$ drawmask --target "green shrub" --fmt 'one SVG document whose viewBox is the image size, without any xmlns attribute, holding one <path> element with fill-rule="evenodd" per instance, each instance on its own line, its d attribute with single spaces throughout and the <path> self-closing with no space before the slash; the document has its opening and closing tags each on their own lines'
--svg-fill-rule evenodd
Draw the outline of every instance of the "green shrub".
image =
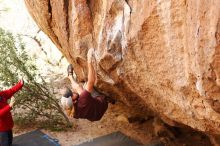
<svg viewBox="0 0 220 146">
<path fill-rule="evenodd" d="M 24 43 L 22 43 L 22 39 L 18 36 L 14 36 L 10 33 L 5 31 L 0 27 L 0 88 L 6 87 L 9 88 L 15 83 L 22 77 L 25 81 L 25 85 L 22 90 L 15 95 L 16 99 L 16 104 L 14 109 L 15 117 L 15 123 L 22 124 L 27 124 L 28 122 L 32 123 L 38 121 L 42 123 L 50 123 L 52 129 L 60 129 L 57 127 L 65 125 L 69 126 L 70 124 L 69 120 L 63 112 L 61 107 L 60 107 L 58 99 L 56 99 L 52 93 L 52 87 L 47 84 L 44 80 L 39 74 L 34 62 L 27 54 Z"/>
</svg>

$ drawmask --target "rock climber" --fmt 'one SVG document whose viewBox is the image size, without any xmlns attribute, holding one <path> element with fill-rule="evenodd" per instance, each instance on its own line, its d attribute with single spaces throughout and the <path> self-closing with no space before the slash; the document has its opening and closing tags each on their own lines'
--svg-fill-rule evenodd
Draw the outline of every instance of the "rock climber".
<svg viewBox="0 0 220 146">
<path fill-rule="evenodd" d="M 13 121 L 12 117 L 11 112 L 10 112 L 14 104 L 15 100 L 13 96 L 14 94 L 22 88 L 24 83 L 23 80 L 20 80 L 16 85 L 9 89 L 8 90 L 0 91 L 0 146 L 10 146 L 12 145 L 13 135 L 12 129 L 14 124 Z M 11 99 L 9 105 L 7 102 L 8 99 Z"/>
<path fill-rule="evenodd" d="M 96 94 L 99 93 L 94 90 L 94 85 L 96 81 L 96 72 L 93 65 L 92 64 L 92 58 L 94 58 L 94 49 L 89 49 L 87 56 L 88 62 L 87 61 L 88 69 L 88 80 L 84 88 L 74 80 L 73 73 L 73 66 L 69 65 L 67 69 L 68 73 L 68 77 L 71 83 L 72 89 L 76 92 L 72 92 L 69 88 L 66 87 L 63 91 L 63 95 L 61 98 L 61 103 L 64 109 L 70 117 L 73 117 L 77 119 L 86 119 L 90 121 L 96 121 L 100 120 L 106 111 L 108 107 L 108 103 L 110 103 L 114 104 L 115 100 L 102 94 Z"/>
</svg>

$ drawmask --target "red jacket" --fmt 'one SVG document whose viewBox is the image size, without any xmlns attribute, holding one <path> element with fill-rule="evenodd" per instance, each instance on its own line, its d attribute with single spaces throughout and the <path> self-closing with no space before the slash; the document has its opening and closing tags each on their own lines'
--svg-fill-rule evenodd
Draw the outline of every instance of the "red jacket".
<svg viewBox="0 0 220 146">
<path fill-rule="evenodd" d="M 10 113 L 11 108 L 7 102 L 7 100 L 11 98 L 17 91 L 21 89 L 23 85 L 20 80 L 16 85 L 9 89 L 8 90 L 0 91 L 0 132 L 4 132 L 12 129 L 14 124 L 13 121 L 12 117 L 11 112 Z"/>
</svg>

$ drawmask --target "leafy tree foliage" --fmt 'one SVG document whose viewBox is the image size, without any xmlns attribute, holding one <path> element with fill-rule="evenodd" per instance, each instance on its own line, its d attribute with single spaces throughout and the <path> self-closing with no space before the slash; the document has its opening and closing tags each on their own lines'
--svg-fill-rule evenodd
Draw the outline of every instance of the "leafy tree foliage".
<svg viewBox="0 0 220 146">
<path fill-rule="evenodd" d="M 20 124 L 25 124 L 28 122 L 32 123 L 38 121 L 45 123 L 48 123 L 44 126 L 48 126 L 54 128 L 58 128 L 62 125 L 70 125 L 70 123 L 59 104 L 58 99 L 56 99 L 52 93 L 52 87 L 48 84 L 45 81 L 38 73 L 38 71 L 35 65 L 33 60 L 28 56 L 25 50 L 25 45 L 22 40 L 19 36 L 14 36 L 10 33 L 5 31 L 0 27 L 0 87 L 2 91 L 5 87 L 9 88 L 20 79 L 23 78 L 25 82 L 25 86 L 23 87 L 22 91 L 15 95 L 16 99 L 15 112 L 15 116 L 18 122 L 20 121 Z"/>
</svg>

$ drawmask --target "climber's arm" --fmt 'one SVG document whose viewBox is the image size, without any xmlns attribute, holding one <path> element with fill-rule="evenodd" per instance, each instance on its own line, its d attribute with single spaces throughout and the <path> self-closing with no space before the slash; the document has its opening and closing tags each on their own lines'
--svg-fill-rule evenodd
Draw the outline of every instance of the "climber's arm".
<svg viewBox="0 0 220 146">
<path fill-rule="evenodd" d="M 94 85 L 96 80 L 96 75 L 93 65 L 90 63 L 88 63 L 88 81 L 85 88 L 86 88 L 87 91 L 91 93 L 93 90 Z"/>
<path fill-rule="evenodd" d="M 96 81 L 96 73 L 94 67 L 92 63 L 92 59 L 94 51 L 94 49 L 90 49 L 88 52 L 87 59 L 88 57 L 88 81 L 85 88 L 86 88 L 87 91 L 91 93 L 93 90 L 94 85 Z"/>
</svg>

